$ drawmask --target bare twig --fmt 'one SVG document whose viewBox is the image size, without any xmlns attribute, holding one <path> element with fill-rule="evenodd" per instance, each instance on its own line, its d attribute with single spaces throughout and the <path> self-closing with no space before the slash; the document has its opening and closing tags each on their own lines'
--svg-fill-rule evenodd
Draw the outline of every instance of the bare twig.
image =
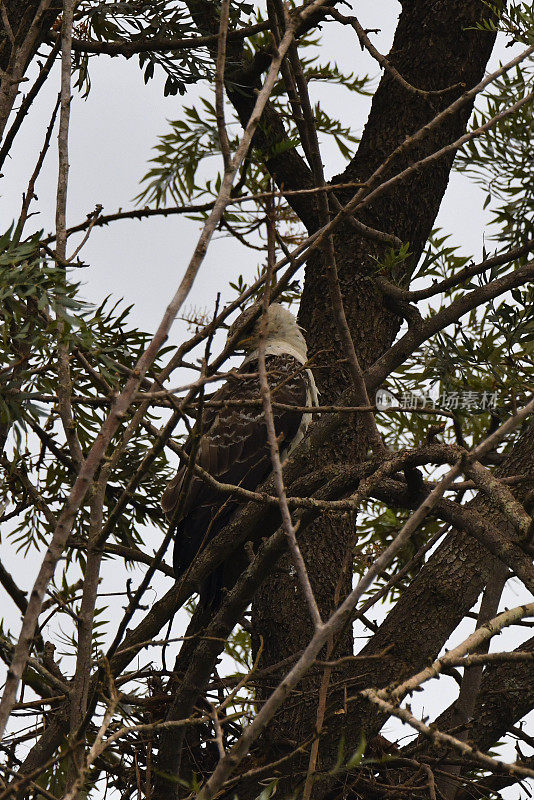
<svg viewBox="0 0 534 800">
<path fill-rule="evenodd" d="M 376 49 L 370 40 L 365 30 L 361 25 L 356 16 L 343 16 L 335 7 L 329 8 L 328 13 L 335 19 L 343 24 L 352 26 L 356 33 L 360 42 L 362 49 L 365 48 L 374 59 L 401 85 L 410 92 L 426 97 L 439 96 L 450 92 L 456 89 L 464 87 L 465 83 L 460 83 L 449 86 L 439 90 L 426 90 L 415 87 L 406 80 L 390 62 L 387 58 Z"/>
<path fill-rule="evenodd" d="M 327 708 L 328 692 L 333 668 L 343 661 L 344 657 L 335 661 L 330 660 L 337 644 L 332 634 L 328 639 L 326 654 L 326 662 L 321 662 L 318 658 L 316 661 L 317 665 L 324 665 L 324 669 L 319 690 L 315 729 L 315 737 L 311 745 L 306 778 L 303 791 L 303 800 L 309 800 L 313 788 L 314 778 L 319 752 L 320 737 L 322 732 Z M 339 603 L 344 577 L 347 570 L 352 568 L 354 540 L 352 536 L 347 543 L 345 557 L 341 566 L 333 597 L 334 607 Z M 348 656 L 349 660 L 358 656 Z M 360 614 L 361 619 L 364 614 Z"/>
<path fill-rule="evenodd" d="M 76 257 L 80 252 L 86 243 L 90 235 L 93 228 L 97 221 L 103 206 L 97 205 L 94 211 L 89 216 L 89 224 L 86 232 L 82 240 L 75 249 L 72 254 L 67 260 L 67 263 L 72 263 Z"/>
<path fill-rule="evenodd" d="M 60 117 L 58 139 L 58 173 L 56 203 L 56 249 L 58 266 L 66 263 L 66 215 L 69 167 L 68 143 L 69 133 L 71 94 L 71 50 L 74 4 L 74 0 L 65 0 L 63 7 L 61 35 L 61 72 Z M 58 394 L 59 398 L 58 409 L 67 441 L 71 457 L 78 472 L 83 464 L 83 454 L 77 433 L 70 399 L 72 391 L 68 347 L 63 337 L 66 327 L 63 323 L 59 329 L 58 358 Z"/>
<path fill-rule="evenodd" d="M 93 640 L 93 628 L 103 551 L 97 545 L 102 527 L 103 505 L 109 473 L 109 465 L 105 464 L 102 469 L 91 497 L 89 541 L 81 604 L 79 614 L 76 665 L 70 699 L 70 731 L 75 736 L 86 712 L 90 683 Z M 77 773 L 82 769 L 83 747 L 79 747 L 73 750 L 73 761 Z"/>
<path fill-rule="evenodd" d="M 179 310 L 187 297 L 202 263 L 209 243 L 225 208 L 237 170 L 248 152 L 251 141 L 277 77 L 281 62 L 293 38 L 297 22 L 305 20 L 324 4 L 325 0 L 316 0 L 302 9 L 285 35 L 278 52 L 274 57 L 262 88 L 258 93 L 255 105 L 240 143 L 232 160 L 231 168 L 224 176 L 217 201 L 204 226 L 198 242 L 181 282 L 164 315 L 149 345 L 137 362 L 135 373 L 127 382 L 123 390 L 118 396 L 91 449 L 82 465 L 68 500 L 60 517 L 34 585 L 0 703 L 0 735 L 2 735 L 16 697 L 16 691 L 25 665 L 44 593 L 73 525 L 75 517 L 95 473 L 100 464 L 110 440 L 127 410 L 141 381 L 165 340 Z M 50 1 L 41 0 L 41 5 Z"/>
<path fill-rule="evenodd" d="M 487 653 L 490 643 L 490 636 L 477 647 L 477 653 L 471 654 L 467 658 L 460 657 L 455 661 L 454 657 L 449 653 L 448 666 L 466 666 L 460 686 L 459 694 L 454 707 L 453 729 L 466 724 L 472 717 L 480 690 L 484 666 L 493 661 L 506 660 L 503 656 L 516 656 L 509 653 L 500 653 L 501 659 L 488 659 Z M 502 592 L 510 573 L 506 565 L 499 563 L 491 580 L 485 588 L 477 621 L 477 629 L 488 623 L 496 616 Z M 457 777 L 461 772 L 461 765 L 451 765 L 446 775 L 440 775 L 437 783 L 439 791 L 443 794 L 446 800 L 453 800 L 458 783 Z M 466 741 L 468 737 L 468 729 L 456 733 L 459 739 Z M 534 653 L 530 653 L 530 657 L 534 658 Z M 509 661 L 516 660 L 512 657 Z"/>
<path fill-rule="evenodd" d="M 222 0 L 220 10 L 220 25 L 218 39 L 218 46 L 216 63 L 215 82 L 215 98 L 216 118 L 219 140 L 225 172 L 229 170 L 231 165 L 231 157 L 230 146 L 225 122 L 224 107 L 224 76 L 226 57 L 226 41 L 228 33 L 229 12 L 230 0 Z"/>
<path fill-rule="evenodd" d="M 258 351 L 258 363 L 260 390 L 262 400 L 274 478 L 281 512 L 283 525 L 288 541 L 290 551 L 297 575 L 309 609 L 312 620 L 316 630 L 322 628 L 322 621 L 304 561 L 297 540 L 287 501 L 279 450 L 272 409 L 270 392 L 266 369 L 265 350 L 266 346 L 265 341 L 267 330 L 267 316 L 270 298 L 269 293 L 275 254 L 274 252 L 275 240 L 273 227 L 275 223 L 274 210 L 271 204 L 268 210 L 269 225 L 268 230 L 269 255 L 263 300 L 263 313 L 260 328 Z"/>
<path fill-rule="evenodd" d="M 435 779 L 434 774 L 430 766 L 426 764 L 423 764 L 422 767 L 425 771 L 427 775 L 428 780 L 429 794 L 430 800 L 437 800 L 436 787 Z"/>
<path fill-rule="evenodd" d="M 218 710 L 223 710 L 229 706 L 237 695 L 241 688 L 247 685 L 254 674 L 257 670 L 262 656 L 264 646 L 263 639 L 261 639 L 254 663 L 251 669 L 239 680 L 234 688 L 220 705 Z"/>
<path fill-rule="evenodd" d="M 219 754 L 219 758 L 224 758 L 225 754 L 226 754 L 224 746 L 222 728 L 219 720 L 218 713 L 218 709 L 212 704 L 210 704 L 212 708 L 212 718 L 214 726 L 215 734 L 215 741 L 216 741 Z"/>
<path fill-rule="evenodd" d="M 59 95 L 53 111 L 46 133 L 42 149 L 40 153 L 34 170 L 30 178 L 26 192 L 23 196 L 23 203 L 16 229 L 16 235 L 19 239 L 22 235 L 25 223 L 27 219 L 29 208 L 34 196 L 35 183 L 40 172 L 47 152 L 49 147 L 52 133 L 61 99 Z"/>
<path fill-rule="evenodd" d="M 106 709 L 102 723 L 99 729 L 92 746 L 87 756 L 85 764 L 80 767 L 78 774 L 71 787 L 63 796 L 62 800 L 76 800 L 78 793 L 82 787 L 85 776 L 87 772 L 96 759 L 104 750 L 108 746 L 110 737 L 104 742 L 104 737 L 112 721 L 114 712 L 120 698 L 120 696 L 113 692 L 112 697 Z"/>
<path fill-rule="evenodd" d="M 507 610 L 486 622 L 482 625 L 459 645 L 451 650 L 415 675 L 403 682 L 393 689 L 383 689 L 376 691 L 380 697 L 387 698 L 395 702 L 399 702 L 408 694 L 416 689 L 423 683 L 439 675 L 453 661 L 477 649 L 488 639 L 499 633 L 505 628 L 524 618 L 534 615 L 534 603 L 530 603 Z"/>
<path fill-rule="evenodd" d="M 297 662 L 276 688 L 225 758 L 221 760 L 209 779 L 198 795 L 198 800 L 207 800 L 214 796 L 232 771 L 241 761 L 257 738 L 294 687 L 313 664 L 319 652 L 330 636 L 336 633 L 348 620 L 359 597 L 368 589 L 375 577 L 386 568 L 405 545 L 420 523 L 439 500 L 461 470 L 460 460 L 441 480 L 427 498 L 408 520 L 394 540 L 376 560 L 364 576 L 322 627 L 317 630 Z M 467 460 L 479 458 L 501 440 L 529 414 L 534 410 L 534 400 L 516 415 L 510 418 L 489 437 L 467 456 Z"/>
<path fill-rule="evenodd" d="M 507 773 L 516 776 L 534 777 L 534 770 L 517 763 L 508 764 L 497 759 L 492 758 L 466 743 L 451 735 L 441 732 L 419 720 L 406 708 L 402 708 L 382 698 L 378 693 L 371 689 L 361 690 L 361 694 L 384 711 L 397 717 L 430 739 L 437 744 L 450 746 L 485 766 L 488 770 Z"/>
<path fill-rule="evenodd" d="M 377 242 L 383 245 L 387 245 L 399 250 L 403 243 L 398 237 L 393 234 L 372 228 L 362 222 L 353 215 L 346 211 L 335 194 L 330 194 L 330 201 L 336 211 L 340 212 L 347 221 L 361 236 Z"/>
<path fill-rule="evenodd" d="M 61 39 L 59 36 L 48 56 L 45 62 L 40 70 L 39 74 L 32 87 L 22 101 L 12 124 L 5 136 L 0 151 L 0 169 L 1 169 L 25 117 L 43 85 L 46 81 L 55 62 L 56 57 L 60 49 Z"/>
</svg>

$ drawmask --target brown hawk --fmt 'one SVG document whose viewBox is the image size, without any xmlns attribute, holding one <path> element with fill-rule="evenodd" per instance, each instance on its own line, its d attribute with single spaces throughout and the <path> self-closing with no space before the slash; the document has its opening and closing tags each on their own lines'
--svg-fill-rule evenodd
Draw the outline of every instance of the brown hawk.
<svg viewBox="0 0 534 800">
<path fill-rule="evenodd" d="M 259 399 L 258 352 L 260 321 L 244 327 L 238 347 L 245 349 L 246 357 L 237 371 L 238 377 L 229 380 L 211 398 L 217 405 L 207 404 L 203 420 L 202 435 L 196 453 L 196 462 L 218 481 L 254 490 L 267 478 L 272 469 L 268 440 L 262 405 L 245 402 Z M 302 439 L 311 419 L 311 414 L 303 412 L 296 407 L 317 405 L 317 391 L 311 371 L 306 368 L 307 356 L 306 342 L 294 316 L 280 304 L 270 304 L 267 313 L 267 328 L 265 338 L 265 359 L 272 401 L 296 408 L 283 408 L 273 405 L 274 422 L 282 459 Z M 193 475 L 178 519 L 174 521 L 176 528 L 173 563 L 176 579 L 186 572 L 197 554 L 226 524 L 239 505 L 239 498 L 219 492 L 197 475 Z M 173 518 L 180 496 L 188 464 L 183 463 L 163 494 L 161 504 L 168 518 Z M 223 581 L 223 569 L 218 568 L 201 588 L 201 601 L 204 606 L 219 597 Z M 187 454 L 193 450 L 193 440 L 190 436 L 184 447 Z"/>
</svg>

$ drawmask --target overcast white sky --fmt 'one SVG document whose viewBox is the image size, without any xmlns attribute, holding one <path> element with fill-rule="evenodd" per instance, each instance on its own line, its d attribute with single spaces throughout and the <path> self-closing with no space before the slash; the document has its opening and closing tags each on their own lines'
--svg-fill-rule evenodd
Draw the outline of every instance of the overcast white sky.
<svg viewBox="0 0 534 800">
<path fill-rule="evenodd" d="M 91 60 L 92 91 L 85 102 L 75 92 L 71 110 L 68 224 L 77 224 L 100 203 L 106 213 L 131 207 L 158 135 L 168 131 L 166 120 L 180 118 L 180 97 L 163 98 L 163 78 L 156 69 L 156 77 L 145 86 L 136 56 L 129 60 L 100 56 Z M 94 230 L 81 255 L 91 267 L 76 276 L 84 282 L 86 298 L 98 302 L 109 293 L 135 304 L 135 321 L 149 330 L 154 329 L 184 270 L 200 229 L 197 223 L 179 217 L 122 222 Z M 17 214 L 59 87 L 59 69 L 43 90 L 17 138 L 11 160 L 6 161 L 0 186 L 0 226 L 3 231 Z M 488 214 L 482 213 L 482 192 L 461 176 L 453 175 L 436 224 L 451 232 L 467 254 L 480 254 Z M 190 296 L 190 305 L 212 307 L 216 294 L 237 274 L 254 274 L 258 255 L 233 241 L 219 236 L 213 243 Z M 351 29 L 332 23 L 324 25 L 324 52 L 346 69 L 379 77 L 376 63 L 360 48 Z M 311 88 L 316 97 L 320 97 L 330 112 L 336 113 L 357 132 L 361 132 L 368 114 L 371 99 L 349 95 L 341 87 L 312 83 Z M 357 12 L 364 26 L 383 30 L 374 40 L 383 53 L 389 51 L 400 7 L 397 2 L 358 3 Z M 53 229 L 58 154 L 51 148 L 37 186 L 39 216 L 32 218 L 35 228 Z M 344 163 L 335 144 L 323 150 L 323 160 L 328 178 L 341 170 Z M 500 58 L 511 58 L 500 43 L 489 66 L 494 66 Z M 209 87 L 194 87 L 185 100 L 210 92 Z M 172 336 L 180 337 L 178 327 Z"/>
<path fill-rule="evenodd" d="M 180 97 L 163 98 L 163 77 L 159 74 L 145 86 L 136 60 L 101 56 L 91 61 L 92 90 L 86 101 L 75 93 L 71 109 L 68 225 L 77 224 L 100 203 L 106 213 L 130 207 L 158 136 L 168 130 L 166 120 L 180 117 Z M 109 293 L 134 305 L 134 322 L 148 331 L 156 327 L 183 274 L 199 232 L 199 224 L 180 217 L 119 222 L 105 228 L 95 228 L 81 255 L 90 266 L 76 276 L 83 281 L 85 298 L 98 303 Z M 0 183 L 0 233 L 18 216 L 23 191 L 32 172 L 59 89 L 59 72 L 57 68 L 23 125 Z M 490 214 L 482 210 L 483 193 L 466 178 L 453 174 L 436 225 L 453 234 L 454 242 L 462 247 L 463 253 L 480 256 Z M 186 305 L 212 309 L 217 291 L 228 297 L 227 282 L 240 273 L 249 276 L 255 274 L 259 255 L 227 238 L 215 238 Z M 337 59 L 343 68 L 380 77 L 377 65 L 359 47 L 351 30 L 332 24 L 324 25 L 324 49 L 329 59 Z M 357 99 L 339 87 L 311 85 L 315 98 L 321 97 L 330 112 L 338 112 L 344 123 L 350 123 L 357 132 L 363 130 L 371 99 Z M 400 9 L 398 2 L 358 2 L 356 11 L 364 27 L 382 29 L 373 41 L 382 52 L 388 52 Z M 53 231 L 58 152 L 52 147 L 37 185 L 39 215 L 32 220 L 33 227 Z M 344 163 L 334 144 L 322 151 L 327 178 L 342 170 Z M 488 68 L 495 68 L 500 60 L 509 60 L 512 52 L 504 49 L 505 41 L 499 41 Z M 451 679 L 451 696 L 433 696 L 432 713 L 448 704 L 456 689 Z M 180 341 L 186 327 L 178 322 L 171 333 L 171 341 Z M 454 634 L 454 644 L 472 629 L 467 624 Z M 185 101 L 209 91 L 206 87 L 191 90 Z M 518 603 L 513 586 L 506 600 L 508 606 Z M 511 798 L 520 797 L 517 786 L 506 795 Z M 16 629 L 16 616 L 11 621 Z"/>
</svg>

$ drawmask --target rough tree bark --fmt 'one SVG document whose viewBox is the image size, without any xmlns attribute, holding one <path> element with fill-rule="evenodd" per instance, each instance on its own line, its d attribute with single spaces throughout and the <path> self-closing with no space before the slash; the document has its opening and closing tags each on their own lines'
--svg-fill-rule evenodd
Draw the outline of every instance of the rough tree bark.
<svg viewBox="0 0 534 800">
<path fill-rule="evenodd" d="M 472 30 L 488 9 L 478 0 L 471 2 L 405 2 L 390 55 L 390 61 L 414 87 L 430 90 L 442 89 L 462 82 L 468 89 L 481 79 L 494 42 L 493 34 Z M 335 234 L 335 250 L 345 309 L 360 363 L 367 368 L 391 345 L 402 321 L 391 309 L 372 277 L 376 265 L 372 258 L 384 255 L 380 245 L 360 236 L 348 223 Z M 424 125 L 461 93 L 458 89 L 427 99 L 405 89 L 387 73 L 377 90 L 357 154 L 349 167 L 334 181 L 364 181 L 404 139 Z M 403 266 L 404 275 L 388 275 L 389 280 L 407 282 L 431 230 L 448 182 L 452 158 L 444 158 L 399 184 L 358 216 L 367 226 L 394 234 L 410 244 L 411 260 Z M 254 602 L 253 625 L 256 639 L 264 642 L 262 663 L 266 668 L 302 648 L 311 633 L 306 610 L 296 588 L 287 559 L 281 562 L 275 576 L 263 584 Z M 319 353 L 316 376 L 323 403 L 333 403 L 350 383 L 347 369 L 343 368 L 344 353 L 335 330 L 322 258 L 316 255 L 308 263 L 299 320 L 305 329 L 311 354 Z M 307 530 L 300 542 L 314 589 L 325 614 L 333 608 L 333 591 L 351 534 L 348 522 L 322 518 Z M 272 750 L 261 754 L 266 760 L 279 756 L 279 745 L 284 741 L 292 746 L 308 737 L 314 726 L 317 704 L 311 677 L 302 688 L 308 702 L 290 703 L 287 711 L 280 714 L 264 745 Z M 402 159 L 392 163 L 388 175 L 455 139 L 464 131 L 472 106 L 466 106 Z M 332 444 L 326 457 L 346 461 L 358 461 L 365 457 L 367 446 L 361 427 L 355 419 Z M 351 741 L 347 741 L 347 749 L 357 744 L 363 721 L 351 714 Z M 439 648 L 452 628 L 432 636 L 433 648 Z M 326 749 L 335 755 L 341 732 L 336 732 Z M 265 696 L 274 683 L 272 674 L 260 693 Z M 348 189 L 337 194 L 341 202 L 346 202 L 350 196 Z M 302 770 L 302 764 L 292 760 L 290 769 Z M 418 654 L 418 640 L 412 652 Z M 345 639 L 345 653 L 350 646 Z"/>
<path fill-rule="evenodd" d="M 404 593 L 377 632 L 360 654 L 371 656 L 390 646 L 389 652 L 378 662 L 365 662 L 365 675 L 358 665 L 352 671 L 352 679 L 356 685 L 385 686 L 392 680 L 402 680 L 405 675 L 412 674 L 437 657 L 441 647 L 469 610 L 498 567 L 499 561 L 463 530 L 457 530 L 450 533 Z M 520 474 L 531 477 L 513 490 L 515 495 L 521 502 L 534 485 L 534 425 L 530 425 L 520 438 L 501 467 L 495 471 L 497 478 Z M 359 730 L 357 719 L 372 737 L 377 732 L 384 720 L 366 702 L 358 701 L 353 705 L 347 735 L 355 736 Z M 471 504 L 482 516 L 506 538 L 513 540 L 517 538 L 511 526 L 498 511 L 480 494 Z M 514 664 L 516 681 L 521 685 L 531 667 Z M 517 720 L 525 713 L 523 703 L 510 702 L 509 712 Z M 490 671 L 484 681 L 491 680 L 489 674 L 504 675 L 512 666 L 505 665 Z M 493 722 L 497 740 L 502 729 L 502 719 Z M 524 697 L 531 697 L 531 689 L 523 685 Z M 452 709 L 446 712 L 449 723 L 453 713 Z M 481 690 L 480 697 L 485 698 L 485 691 Z"/>
</svg>

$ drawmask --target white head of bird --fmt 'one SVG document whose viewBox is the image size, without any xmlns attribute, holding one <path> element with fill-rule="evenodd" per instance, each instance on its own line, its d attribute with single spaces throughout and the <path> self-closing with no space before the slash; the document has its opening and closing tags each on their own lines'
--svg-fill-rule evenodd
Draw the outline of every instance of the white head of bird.
<svg viewBox="0 0 534 800">
<path fill-rule="evenodd" d="M 267 314 L 265 338 L 265 351 L 267 355 L 291 352 L 301 363 L 305 363 L 307 359 L 307 348 L 305 339 L 294 315 L 280 304 L 274 303 L 268 307 Z M 261 315 L 254 323 L 252 329 L 247 325 L 247 319 L 253 316 L 256 309 L 254 306 L 245 311 L 229 329 L 228 338 L 232 337 L 238 329 L 243 329 L 243 334 L 235 346 L 244 349 L 247 354 L 247 360 L 257 357 L 262 321 Z"/>
</svg>

